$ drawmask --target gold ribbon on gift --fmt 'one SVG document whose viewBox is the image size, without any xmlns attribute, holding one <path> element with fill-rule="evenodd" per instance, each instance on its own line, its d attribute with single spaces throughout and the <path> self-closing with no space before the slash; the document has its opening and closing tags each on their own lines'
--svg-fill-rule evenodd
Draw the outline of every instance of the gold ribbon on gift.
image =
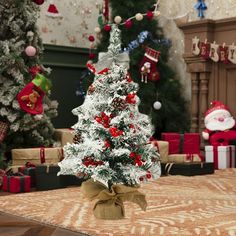
<svg viewBox="0 0 236 236">
<path fill-rule="evenodd" d="M 92 179 L 90 179 L 82 183 L 81 190 L 84 195 L 91 200 L 98 199 L 100 200 L 95 204 L 93 211 L 95 217 L 101 219 L 114 220 L 123 219 L 125 214 L 123 202 L 128 201 L 138 204 L 142 210 L 146 210 L 147 204 L 145 197 L 145 195 L 139 192 L 137 187 L 131 187 L 120 184 L 114 185 L 111 186 L 111 192 L 107 187 L 100 183 L 96 182 Z"/>
</svg>

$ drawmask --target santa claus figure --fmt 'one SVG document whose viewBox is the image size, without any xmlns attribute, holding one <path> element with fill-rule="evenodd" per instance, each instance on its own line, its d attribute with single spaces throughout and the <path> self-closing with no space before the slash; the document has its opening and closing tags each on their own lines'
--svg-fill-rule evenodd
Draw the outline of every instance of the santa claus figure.
<svg viewBox="0 0 236 236">
<path fill-rule="evenodd" d="M 209 110 L 206 111 L 204 121 L 206 129 L 202 132 L 202 136 L 205 140 L 209 140 L 209 144 L 216 146 L 224 145 L 229 145 L 230 141 L 232 140 L 236 140 L 236 123 L 229 110 L 226 105 L 219 101 L 213 101 Z"/>
</svg>

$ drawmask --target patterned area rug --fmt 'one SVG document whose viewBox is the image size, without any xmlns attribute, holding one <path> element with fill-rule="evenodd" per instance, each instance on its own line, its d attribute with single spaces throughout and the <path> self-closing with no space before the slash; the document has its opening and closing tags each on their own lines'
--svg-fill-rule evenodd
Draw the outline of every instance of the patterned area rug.
<svg viewBox="0 0 236 236">
<path fill-rule="evenodd" d="M 143 235 L 147 236 L 152 235 L 162 235 L 166 236 L 173 235 L 236 235 L 236 169 L 217 170 L 214 175 L 196 176 L 192 177 L 176 176 L 161 177 L 160 179 L 143 185 L 141 189 L 146 195 L 148 206 L 144 213 L 139 207 L 132 203 L 125 203 L 126 216 L 124 220 L 110 221 L 99 220 L 94 217 L 92 211 L 94 203 L 83 198 L 79 187 L 68 188 L 58 190 L 11 195 L 0 197 L 0 210 L 5 212 L 65 228 L 75 231 L 83 232 L 92 235 L 114 235 L 118 236 L 129 235 Z"/>
</svg>

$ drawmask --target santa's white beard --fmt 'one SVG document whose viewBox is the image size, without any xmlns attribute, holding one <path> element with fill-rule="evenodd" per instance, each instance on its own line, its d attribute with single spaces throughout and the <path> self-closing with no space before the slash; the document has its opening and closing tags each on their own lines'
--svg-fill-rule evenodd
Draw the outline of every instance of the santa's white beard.
<svg viewBox="0 0 236 236">
<path fill-rule="evenodd" d="M 235 121 L 233 117 L 228 117 L 230 118 L 224 118 L 226 119 L 222 122 L 221 122 L 217 120 L 213 120 L 207 124 L 205 124 L 206 128 L 212 131 L 216 131 L 217 130 L 222 131 L 230 129 L 234 127 L 235 123 Z"/>
</svg>

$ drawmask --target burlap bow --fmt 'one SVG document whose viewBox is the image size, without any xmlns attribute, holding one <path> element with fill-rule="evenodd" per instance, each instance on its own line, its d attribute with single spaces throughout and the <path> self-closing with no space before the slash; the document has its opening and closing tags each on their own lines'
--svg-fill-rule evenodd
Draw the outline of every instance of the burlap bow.
<svg viewBox="0 0 236 236">
<path fill-rule="evenodd" d="M 97 73 L 98 73 L 104 69 L 107 68 L 109 69 L 114 61 L 115 65 L 116 64 L 125 66 L 128 70 L 129 68 L 129 57 L 128 53 L 124 52 L 117 54 L 115 54 L 110 51 L 106 52 L 103 52 L 99 53 L 99 58 L 98 62 L 94 66 Z"/>
<path fill-rule="evenodd" d="M 128 201 L 138 204 L 142 210 L 146 210 L 147 203 L 145 199 L 145 195 L 139 192 L 136 187 L 130 187 L 120 184 L 114 185 L 111 187 L 111 191 L 105 186 L 98 182 L 94 182 L 94 180 L 90 179 L 82 183 L 81 190 L 84 195 L 91 200 L 98 199 L 100 200 L 95 204 L 93 211 L 96 218 L 114 220 L 123 219 L 125 214 L 123 202 Z"/>
</svg>

